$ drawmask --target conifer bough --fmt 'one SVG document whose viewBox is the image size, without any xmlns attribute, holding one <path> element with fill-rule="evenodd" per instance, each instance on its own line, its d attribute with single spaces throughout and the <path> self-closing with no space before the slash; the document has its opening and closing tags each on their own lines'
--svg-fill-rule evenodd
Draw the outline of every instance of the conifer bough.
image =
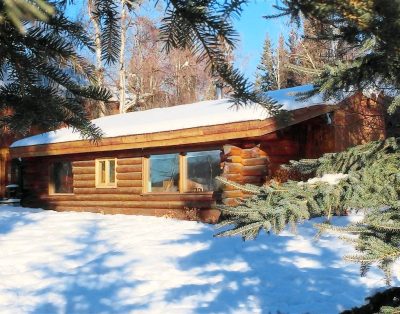
<svg viewBox="0 0 400 314">
<path fill-rule="evenodd" d="M 388 283 L 391 276 L 391 266 L 400 256 L 400 138 L 390 138 L 384 141 L 377 141 L 351 148 L 344 152 L 339 153 L 327 154 L 317 159 L 294 161 L 284 167 L 288 170 L 304 176 L 316 176 L 320 177 L 324 174 L 337 174 L 342 173 L 340 181 L 330 184 L 322 180 L 296 181 L 290 181 L 280 184 L 276 182 L 261 187 L 250 185 L 242 185 L 231 182 L 223 178 L 218 178 L 222 183 L 230 185 L 252 196 L 241 201 L 238 206 L 219 206 L 222 213 L 220 227 L 225 227 L 224 231 L 220 232 L 215 236 L 231 236 L 240 235 L 244 240 L 253 239 L 262 231 L 279 233 L 289 224 L 293 226 L 297 223 L 312 217 L 323 216 L 329 217 L 334 214 L 346 214 L 350 209 L 366 211 L 362 221 L 345 227 L 333 227 L 329 223 L 316 225 L 320 231 L 337 232 L 343 234 L 358 234 L 357 238 L 351 240 L 359 253 L 345 258 L 361 264 L 361 274 L 365 274 L 372 264 L 377 264 L 385 273 Z"/>
</svg>

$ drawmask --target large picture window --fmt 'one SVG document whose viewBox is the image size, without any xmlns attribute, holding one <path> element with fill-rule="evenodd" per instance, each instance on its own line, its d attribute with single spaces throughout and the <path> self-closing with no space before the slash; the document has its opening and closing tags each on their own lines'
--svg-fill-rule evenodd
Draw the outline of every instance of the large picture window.
<svg viewBox="0 0 400 314">
<path fill-rule="evenodd" d="M 180 158 L 179 154 L 164 154 L 162 155 L 154 155 L 150 156 L 149 161 L 149 173 L 148 192 L 179 192 L 179 160 Z"/>
<path fill-rule="evenodd" d="M 212 150 L 210 151 L 205 151 L 156 155 L 152 155 L 145 160 L 144 169 L 145 170 L 144 181 L 145 192 L 152 193 L 180 193 L 178 192 L 197 193 L 215 191 L 216 189 L 215 177 L 221 174 L 220 163 L 220 150 Z"/>
<path fill-rule="evenodd" d="M 114 159 L 100 159 L 96 160 L 96 187 L 116 187 L 116 160 Z"/>
<path fill-rule="evenodd" d="M 186 156 L 187 180 L 186 181 L 185 192 L 201 192 L 212 191 L 216 190 L 216 186 L 215 177 L 220 175 L 221 171 L 220 166 L 221 162 L 219 150 L 215 150 L 211 151 L 189 152 Z"/>
<path fill-rule="evenodd" d="M 51 167 L 51 173 L 50 192 L 57 194 L 68 194 L 73 193 L 73 181 L 72 166 L 71 162 L 54 162 Z"/>
</svg>

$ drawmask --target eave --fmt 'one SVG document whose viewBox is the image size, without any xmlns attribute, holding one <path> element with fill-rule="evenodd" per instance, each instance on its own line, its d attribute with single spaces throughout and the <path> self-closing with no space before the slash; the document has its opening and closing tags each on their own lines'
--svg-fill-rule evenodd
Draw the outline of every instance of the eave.
<svg viewBox="0 0 400 314">
<path fill-rule="evenodd" d="M 333 106 L 329 105 L 317 105 L 292 111 L 291 120 L 285 123 L 278 123 L 275 118 L 270 118 L 262 121 L 258 120 L 249 121 L 186 129 L 155 133 L 123 136 L 118 137 L 104 138 L 99 143 L 94 143 L 88 140 L 84 140 L 18 147 L 10 148 L 10 153 L 12 158 L 20 158 L 57 155 L 76 154 L 91 152 L 99 152 L 123 150 L 174 146 L 212 143 L 236 139 L 253 138 L 265 135 L 294 124 L 299 123 L 334 110 Z"/>
</svg>

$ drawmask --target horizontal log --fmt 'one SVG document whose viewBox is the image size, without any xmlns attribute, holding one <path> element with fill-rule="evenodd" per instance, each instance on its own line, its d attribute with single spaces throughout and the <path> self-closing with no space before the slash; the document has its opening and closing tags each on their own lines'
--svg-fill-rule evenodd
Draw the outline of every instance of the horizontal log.
<svg viewBox="0 0 400 314">
<path fill-rule="evenodd" d="M 128 187 L 108 188 L 99 188 L 101 189 L 95 188 L 80 188 L 74 187 L 74 192 L 76 195 L 81 194 L 138 194 L 142 193 L 142 187 Z"/>
<path fill-rule="evenodd" d="M 129 201 L 152 202 L 159 202 L 157 201 L 166 202 L 174 201 L 187 203 L 194 202 L 214 202 L 213 193 L 208 193 L 206 194 L 202 193 L 196 194 L 192 193 L 188 194 L 149 194 L 125 194 L 120 192 L 120 189 L 114 190 L 114 193 L 101 193 L 104 189 L 84 189 L 87 191 L 89 190 L 93 194 L 81 194 L 77 193 L 78 188 L 74 188 L 74 194 L 68 195 L 54 194 L 50 195 L 44 193 L 37 196 L 44 201 L 80 201 L 84 200 L 97 201 Z M 142 192 L 140 188 L 137 192 Z M 83 188 L 79 188 L 79 190 L 83 190 Z"/>
<path fill-rule="evenodd" d="M 109 201 L 137 201 L 141 200 L 141 196 L 137 194 L 75 194 L 77 193 L 69 195 L 44 195 L 40 197 L 41 200 L 46 201 L 52 202 L 65 201 L 71 202 L 82 201 L 92 201 L 96 202 Z"/>
<path fill-rule="evenodd" d="M 243 176 L 243 183 L 246 184 L 252 184 L 259 185 L 265 182 L 265 175 L 263 176 Z"/>
<path fill-rule="evenodd" d="M 242 159 L 242 164 L 245 166 L 251 166 L 262 165 L 266 165 L 268 162 L 268 158 L 266 157 L 257 157 L 259 158 Z"/>
<path fill-rule="evenodd" d="M 77 174 L 95 174 L 95 167 L 73 167 L 73 169 L 72 171 L 74 175 Z"/>
<path fill-rule="evenodd" d="M 163 217 L 167 218 L 182 219 L 188 220 L 187 219 L 195 218 L 192 220 L 197 220 L 209 223 L 217 223 L 220 213 L 217 209 L 205 209 L 197 211 L 193 216 L 190 210 L 180 209 L 159 209 L 137 208 L 122 208 L 124 209 L 116 208 L 118 209 L 95 207 L 88 207 L 84 208 L 76 207 L 56 207 L 51 208 L 58 211 L 68 211 L 89 212 L 105 214 L 119 214 L 132 215 L 155 216 Z"/>
<path fill-rule="evenodd" d="M 267 167 L 264 165 L 258 166 L 243 166 L 241 173 L 244 176 L 262 176 L 266 174 L 267 172 Z"/>
<path fill-rule="evenodd" d="M 129 187 L 142 188 L 143 184 L 143 181 L 141 180 L 117 180 L 117 186 L 118 188 L 123 187 Z"/>
<path fill-rule="evenodd" d="M 141 157 L 137 157 L 135 158 L 129 158 L 119 159 L 117 160 L 117 164 L 118 166 L 133 165 L 138 165 L 142 164 L 142 159 Z"/>
<path fill-rule="evenodd" d="M 138 172 L 142 172 L 142 164 L 139 164 L 135 165 L 131 165 L 121 166 L 117 166 L 116 172 L 119 173 L 127 173 Z"/>
<path fill-rule="evenodd" d="M 211 202 L 182 201 L 153 201 L 149 202 L 137 201 L 91 201 L 87 200 L 83 201 L 77 200 L 62 201 L 52 200 L 48 200 L 47 203 L 52 206 L 60 206 L 83 207 L 90 207 L 119 208 L 181 208 L 185 207 L 198 208 L 208 208 L 211 206 Z"/>
<path fill-rule="evenodd" d="M 240 173 L 241 170 L 243 166 L 241 163 L 230 163 L 226 162 L 224 165 L 223 173 Z"/>
<path fill-rule="evenodd" d="M 167 193 L 165 194 L 143 194 L 142 196 L 142 200 L 147 202 L 147 201 L 151 202 L 152 201 L 181 201 L 188 202 L 192 201 L 207 202 L 214 201 L 213 197 L 213 193 L 205 193 L 207 194 L 201 193 L 197 194 L 193 193 L 188 194 L 184 193 L 169 194 Z"/>
<path fill-rule="evenodd" d="M 260 149 L 249 149 L 247 150 L 243 150 L 241 154 L 241 157 L 244 159 L 254 158 L 265 157 L 267 156 L 267 152 L 264 151 Z"/>
<path fill-rule="evenodd" d="M 142 178 L 142 173 L 140 172 L 125 173 L 121 173 L 117 172 L 117 176 L 116 174 L 117 180 L 141 180 Z"/>
<path fill-rule="evenodd" d="M 72 163 L 73 167 L 95 167 L 95 160 L 89 160 L 85 161 L 75 161 Z"/>
<path fill-rule="evenodd" d="M 41 200 L 47 202 L 70 201 L 96 201 L 100 202 L 105 201 L 129 201 L 152 202 L 181 202 L 187 204 L 191 204 L 192 202 L 196 202 L 213 203 L 214 200 L 211 194 L 209 195 L 202 194 L 196 195 L 191 194 L 187 195 L 183 194 L 150 195 L 130 194 L 78 194 L 73 194 L 67 195 L 55 194 L 51 195 L 43 194 L 39 196 Z"/>
<path fill-rule="evenodd" d="M 229 162 L 232 163 L 241 163 L 242 161 L 242 157 L 240 156 L 229 156 L 225 159 Z"/>
<path fill-rule="evenodd" d="M 227 173 L 231 175 L 241 175 L 241 169 L 230 170 L 229 172 L 226 172 L 224 167 L 224 173 Z"/>
<path fill-rule="evenodd" d="M 95 174 L 74 174 L 73 177 L 74 181 L 93 181 L 94 183 L 95 179 Z"/>
<path fill-rule="evenodd" d="M 73 183 L 74 189 L 75 187 L 78 188 L 90 188 L 95 187 L 95 182 L 93 181 L 74 181 Z"/>
<path fill-rule="evenodd" d="M 65 211 L 84 212 L 88 212 L 106 214 L 125 214 L 138 215 L 151 216 L 155 216 L 155 209 L 143 208 L 119 208 L 97 207 L 86 207 L 72 206 L 68 206 L 50 205 L 49 208 L 61 212 Z"/>
<path fill-rule="evenodd" d="M 117 186 L 120 187 L 130 187 L 141 188 L 143 185 L 143 181 L 141 180 L 117 180 Z"/>
</svg>

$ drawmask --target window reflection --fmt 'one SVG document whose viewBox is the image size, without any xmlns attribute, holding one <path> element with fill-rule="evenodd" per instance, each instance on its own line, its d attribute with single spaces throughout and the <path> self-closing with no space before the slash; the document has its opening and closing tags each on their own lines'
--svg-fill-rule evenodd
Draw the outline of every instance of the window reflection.
<svg viewBox="0 0 400 314">
<path fill-rule="evenodd" d="M 52 177 L 54 189 L 54 193 L 73 193 L 73 183 L 72 166 L 71 162 L 55 162 L 53 165 L 53 172 Z"/>
<path fill-rule="evenodd" d="M 187 162 L 187 173 L 186 192 L 198 192 L 213 191 L 217 189 L 216 184 L 215 177 L 221 174 L 220 163 L 220 150 L 215 150 L 211 151 L 191 152 L 186 154 Z"/>
<path fill-rule="evenodd" d="M 179 192 L 179 154 L 164 154 L 162 155 L 152 155 L 149 160 L 150 162 L 150 180 L 148 190 L 148 192 Z"/>
</svg>

